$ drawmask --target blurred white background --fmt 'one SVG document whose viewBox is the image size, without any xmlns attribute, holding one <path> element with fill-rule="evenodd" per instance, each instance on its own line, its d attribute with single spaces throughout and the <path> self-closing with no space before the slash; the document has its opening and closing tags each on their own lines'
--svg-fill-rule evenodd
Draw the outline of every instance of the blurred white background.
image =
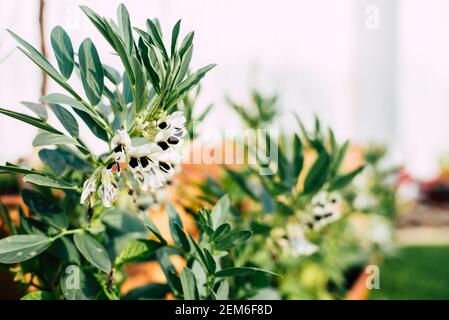
<svg viewBox="0 0 449 320">
<path fill-rule="evenodd" d="M 159 18 L 166 35 L 170 34 L 171 27 L 181 17 L 183 34 L 195 29 L 193 68 L 197 68 L 209 63 L 217 63 L 218 67 L 209 73 L 204 80 L 199 110 L 212 101 L 216 107 L 207 120 L 207 125 L 222 128 L 233 128 L 241 125 L 224 100 L 225 93 L 242 102 L 247 101 L 250 88 L 259 88 L 268 93 L 280 93 L 282 114 L 279 126 L 283 128 L 293 128 L 292 109 L 308 121 L 316 113 L 329 125 L 334 127 L 340 139 L 349 138 L 359 144 L 374 141 L 388 144 L 392 148 L 396 161 L 403 161 L 411 172 L 419 178 L 433 177 L 437 170 L 437 160 L 445 152 L 449 152 L 449 21 L 449 0 L 307 0 L 287 1 L 191 0 L 187 1 L 159 0 L 46 0 L 46 33 L 50 59 L 54 61 L 49 42 L 49 35 L 53 26 L 62 25 L 70 35 L 76 49 L 85 37 L 92 37 L 104 62 L 115 66 L 118 62 L 107 45 L 78 7 L 81 3 L 87 5 L 104 16 L 115 18 L 116 7 L 121 1 L 127 6 L 134 24 L 143 26 L 147 17 Z M 3 29 L 10 28 L 34 45 L 39 47 L 38 20 L 39 0 L 0 1 L 0 106 L 26 112 L 19 102 L 24 100 L 37 101 L 40 94 L 41 72 L 15 48 L 16 44 Z M 35 134 L 35 129 L 19 122 L 2 116 L 0 120 L 0 162 L 11 161 L 31 153 L 31 142 Z M 62 91 L 50 80 L 49 92 Z"/>
</svg>

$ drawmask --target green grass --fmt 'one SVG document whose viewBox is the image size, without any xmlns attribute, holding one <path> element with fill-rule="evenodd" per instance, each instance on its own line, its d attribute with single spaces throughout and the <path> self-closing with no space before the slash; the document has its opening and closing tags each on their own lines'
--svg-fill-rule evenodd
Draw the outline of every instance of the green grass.
<svg viewBox="0 0 449 320">
<path fill-rule="evenodd" d="M 400 248 L 395 256 L 387 257 L 384 262 L 380 267 L 380 289 L 370 291 L 370 299 L 417 299 L 421 300 L 432 299 L 449 299 L 449 246 L 415 246 Z"/>
</svg>

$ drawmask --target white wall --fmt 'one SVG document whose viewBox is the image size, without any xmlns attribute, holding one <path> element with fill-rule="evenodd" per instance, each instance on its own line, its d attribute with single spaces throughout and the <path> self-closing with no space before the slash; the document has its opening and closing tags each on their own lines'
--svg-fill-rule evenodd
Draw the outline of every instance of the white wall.
<svg viewBox="0 0 449 320">
<path fill-rule="evenodd" d="M 398 119 L 399 143 L 405 163 L 417 175 L 426 177 L 432 175 L 437 169 L 436 159 L 444 152 L 449 153 L 449 11 L 449 1 L 441 0 L 403 0 L 399 12 L 400 29 L 399 56 L 399 84 Z"/>
<path fill-rule="evenodd" d="M 281 122 L 283 128 L 293 128 L 294 122 L 288 110 L 294 110 L 308 120 L 314 111 L 335 128 L 341 138 L 353 138 L 357 143 L 375 140 L 389 143 L 413 171 L 422 176 L 434 174 L 437 155 L 449 147 L 447 139 L 449 129 L 445 122 L 449 115 L 449 94 L 446 90 L 449 80 L 448 52 L 449 4 L 446 0 L 350 0 L 246 1 L 232 0 L 222 1 L 192 0 L 188 1 L 158 0 L 125 0 L 134 24 L 143 25 L 146 17 L 158 17 L 167 35 L 178 18 L 183 18 L 183 31 L 196 30 L 193 66 L 198 67 L 213 62 L 219 65 L 204 80 L 200 108 L 213 101 L 217 108 L 207 121 L 209 125 L 222 128 L 240 126 L 237 117 L 225 106 L 223 97 L 225 93 L 245 102 L 249 88 L 255 87 L 280 94 L 283 114 Z M 95 42 L 105 63 L 115 64 L 116 60 L 106 43 L 78 8 L 77 4 L 87 4 L 104 16 L 115 17 L 115 10 L 119 1 L 105 0 L 47 0 L 47 34 L 56 24 L 61 24 L 71 36 L 76 48 L 85 37 L 91 37 Z M 40 72 L 17 51 L 0 66 L 0 105 L 19 108 L 18 101 L 27 99 L 38 100 Z M 32 43 L 37 45 L 37 0 L 1 1 L 0 28 L 7 26 L 17 31 Z M 0 161 L 13 160 L 18 156 L 28 154 L 34 130 L 0 116 Z M 380 30 L 370 30 L 366 25 L 369 13 L 366 8 L 374 5 L 379 8 Z M 13 41 L 0 30 L 0 56 L 14 46 Z M 9 19 L 19 4 L 23 7 L 15 19 Z M 60 90 L 52 84 L 50 91 Z M 4 138 L 12 132 L 14 139 Z"/>
</svg>

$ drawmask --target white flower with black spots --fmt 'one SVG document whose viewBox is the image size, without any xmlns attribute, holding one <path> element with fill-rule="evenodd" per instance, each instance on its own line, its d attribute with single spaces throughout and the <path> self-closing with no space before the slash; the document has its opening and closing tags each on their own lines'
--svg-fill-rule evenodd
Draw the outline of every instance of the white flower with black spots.
<svg viewBox="0 0 449 320">
<path fill-rule="evenodd" d="M 184 141 L 183 138 L 187 131 L 185 127 L 186 119 L 181 111 L 177 111 L 157 121 L 156 125 L 159 132 L 156 134 L 155 141 L 164 151 L 170 148 L 176 148 L 182 145 Z"/>
<path fill-rule="evenodd" d="M 163 151 L 162 148 L 155 144 L 148 144 L 131 149 L 130 153 L 130 159 L 128 164 L 135 180 L 137 181 L 141 190 L 146 192 L 149 188 L 152 192 L 166 185 L 170 178 L 174 175 L 175 171 L 174 167 L 180 158 L 178 153 L 174 151 Z"/>
<path fill-rule="evenodd" d="M 103 205 L 107 208 L 111 207 L 113 203 L 117 200 L 118 196 L 118 189 L 116 181 L 113 173 L 111 169 L 103 168 L 101 174 L 101 184 L 98 190 L 98 194 L 103 203 Z"/>
<path fill-rule="evenodd" d="M 312 207 L 311 212 L 312 215 L 311 220 L 308 224 L 312 229 L 319 229 L 324 226 L 337 220 L 341 217 L 341 199 L 338 194 L 325 192 L 320 192 L 312 199 L 311 203 Z"/>
<path fill-rule="evenodd" d="M 127 162 L 126 161 L 126 154 L 131 148 L 131 139 L 125 129 L 120 129 L 114 137 L 113 137 L 111 142 L 114 154 L 114 158 L 116 162 L 121 163 Z"/>
<path fill-rule="evenodd" d="M 92 175 L 85 181 L 83 185 L 83 189 L 80 200 L 80 203 L 83 204 L 88 200 L 88 204 L 89 208 L 92 208 L 94 204 L 95 199 L 95 195 L 97 188 L 98 180 L 98 176 L 100 172 L 100 169 L 96 169 Z"/>
</svg>

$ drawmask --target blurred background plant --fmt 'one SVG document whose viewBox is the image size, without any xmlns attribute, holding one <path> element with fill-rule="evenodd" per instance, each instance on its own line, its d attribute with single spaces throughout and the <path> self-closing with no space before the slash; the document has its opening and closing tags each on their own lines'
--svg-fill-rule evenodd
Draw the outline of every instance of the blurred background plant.
<svg viewBox="0 0 449 320">
<path fill-rule="evenodd" d="M 258 156 L 257 166 L 249 165 L 250 160 L 236 169 L 225 167 L 226 174 L 214 179 L 210 177 L 200 186 L 205 200 L 213 202 L 225 193 L 230 193 L 233 204 L 233 221 L 235 225 L 253 230 L 254 236 L 252 241 L 239 249 L 242 253 L 242 260 L 248 265 L 266 268 L 283 275 L 283 278 L 269 279 L 260 278 L 256 281 L 249 279 L 240 279 L 241 288 L 236 297 L 304 299 L 343 298 L 355 280 L 354 275 L 360 272 L 369 259 L 369 252 L 359 246 L 357 237 L 348 220 L 351 214 L 351 199 L 343 197 L 343 192 L 364 168 L 362 163 L 352 164 L 352 168 L 345 163 L 345 156 L 349 149 L 349 141 L 339 145 L 332 130 L 324 130 L 320 121 L 316 117 L 314 130 L 309 132 L 298 118 L 298 132 L 292 137 L 281 133 L 279 143 L 268 140 L 266 144 L 267 152 L 270 147 L 276 150 L 278 158 L 276 163 L 277 169 L 265 158 L 252 154 L 251 141 L 246 145 L 248 152 L 247 156 Z M 275 96 L 265 98 L 255 90 L 252 95 L 254 104 L 248 109 L 232 102 L 232 106 L 242 118 L 249 128 L 265 128 L 271 125 L 276 116 Z M 261 175 L 262 170 L 273 170 L 273 174 Z M 269 106 L 267 113 L 263 106 Z"/>
</svg>

